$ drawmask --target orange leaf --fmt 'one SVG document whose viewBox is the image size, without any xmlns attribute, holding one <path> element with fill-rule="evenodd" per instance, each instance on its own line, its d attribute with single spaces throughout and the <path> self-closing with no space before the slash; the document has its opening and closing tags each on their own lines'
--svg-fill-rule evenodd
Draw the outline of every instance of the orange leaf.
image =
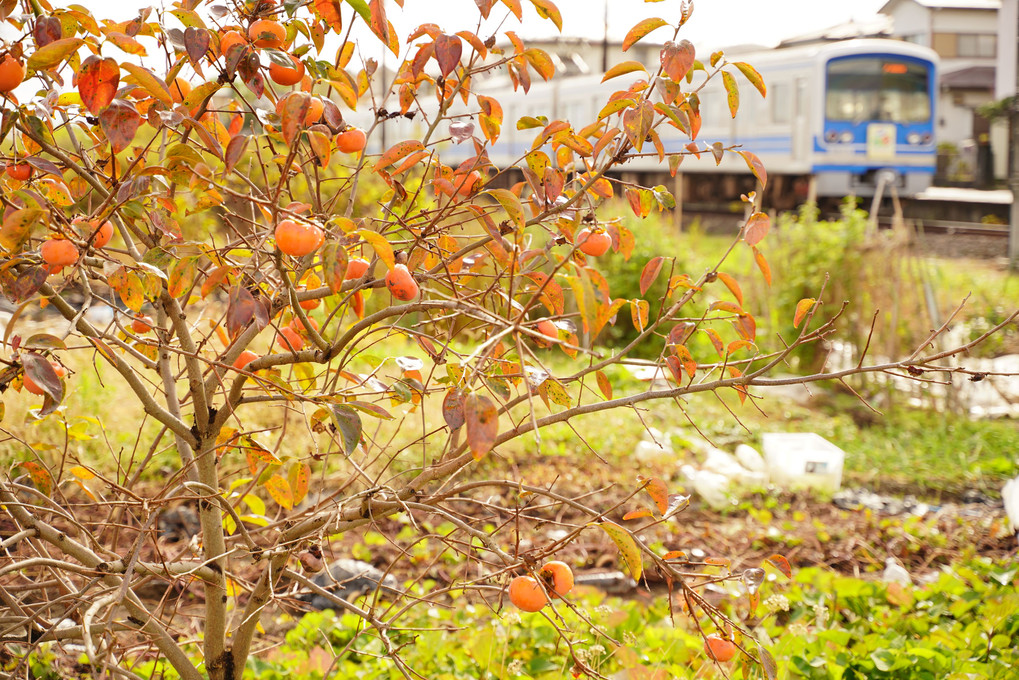
<svg viewBox="0 0 1019 680">
<path fill-rule="evenodd" d="M 116 94 L 119 82 L 119 73 L 120 69 L 117 61 L 111 58 L 102 58 L 96 55 L 90 55 L 81 65 L 77 74 L 77 85 L 82 101 L 93 114 L 97 114 L 104 108 L 112 102 Z"/>
<path fill-rule="evenodd" d="M 755 176 L 760 182 L 763 188 L 767 183 L 767 173 L 763 164 L 757 156 L 753 153 L 748 151 L 738 150 L 737 152 L 745 161 Z"/>
<path fill-rule="evenodd" d="M 803 320 L 806 315 L 814 305 L 816 303 L 816 299 L 812 298 L 806 298 L 801 300 L 797 303 L 793 321 L 794 325 L 794 328 L 797 328 Z"/>
<path fill-rule="evenodd" d="M 627 50 L 634 44 L 654 30 L 663 26 L 668 25 L 666 21 L 660 18 L 648 18 L 639 22 L 629 30 L 623 41 L 622 46 L 623 51 Z"/>
<path fill-rule="evenodd" d="M 601 82 L 632 72 L 639 71 L 647 72 L 646 68 L 642 63 L 635 61 L 625 61 L 610 68 L 604 75 Z M 605 117 L 604 115 L 599 115 L 599 119 Z"/>
<path fill-rule="evenodd" d="M 311 469 L 309 465 L 302 463 L 295 463 L 290 469 L 288 477 L 289 488 L 293 491 L 292 505 L 298 505 L 306 496 L 309 490 Z"/>
<path fill-rule="evenodd" d="M 599 388 L 606 400 L 612 400 L 612 387 L 607 376 L 601 371 L 596 371 L 596 380 Z"/>
<path fill-rule="evenodd" d="M 669 496 L 666 484 L 662 479 L 656 477 L 648 480 L 644 488 L 647 493 L 655 504 L 661 514 L 664 516 L 668 510 L 669 502 Z"/>
<path fill-rule="evenodd" d="M 762 253 L 754 246 L 753 250 L 755 261 L 767 284 L 770 286 L 772 281 L 772 276 L 770 266 Z"/>
<path fill-rule="evenodd" d="M 767 214 L 760 212 L 756 212 L 751 215 L 746 224 L 744 230 L 744 239 L 747 244 L 751 246 L 755 246 L 763 240 L 767 234 L 770 228 L 770 219 Z"/>
<path fill-rule="evenodd" d="M 660 60 L 663 71 L 671 80 L 677 83 L 684 78 L 694 65 L 696 54 L 694 46 L 690 41 L 684 39 L 678 43 L 670 41 L 666 42 L 660 53 Z"/>
<path fill-rule="evenodd" d="M 781 571 L 787 578 L 792 578 L 792 573 L 791 566 L 787 558 L 779 554 L 774 554 L 764 560 L 771 564 Z"/>
<path fill-rule="evenodd" d="M 549 0 L 531 0 L 538 15 L 545 19 L 549 19 L 556 26 L 560 33 L 562 32 L 562 18 L 559 10 L 556 5 Z"/>
<path fill-rule="evenodd" d="M 743 304 L 743 295 L 740 287 L 737 281 L 731 276 L 722 272 L 718 272 L 717 275 L 718 279 L 724 283 L 728 289 L 732 292 L 738 303 L 742 308 Z"/>
<path fill-rule="evenodd" d="M 380 234 L 369 229 L 361 229 L 356 232 L 363 239 L 371 245 L 379 257 L 387 266 L 390 271 L 395 268 L 395 256 L 393 252 L 392 247 L 386 239 Z"/>
<path fill-rule="evenodd" d="M 645 507 L 642 507 L 637 510 L 631 511 L 625 514 L 622 519 L 625 521 L 649 517 L 653 517 L 653 512 Z"/>
<path fill-rule="evenodd" d="M 647 263 L 642 271 L 639 282 L 641 295 L 646 295 L 647 291 L 653 284 L 660 272 L 664 261 L 664 257 L 656 256 Z"/>
<path fill-rule="evenodd" d="M 631 316 L 634 327 L 640 332 L 643 332 L 647 325 L 649 317 L 650 307 L 648 301 L 641 299 L 635 299 L 630 301 L 631 309 Z"/>
<path fill-rule="evenodd" d="M 384 152 L 375 165 L 375 169 L 379 170 L 387 167 L 402 159 L 412 153 L 421 151 L 425 148 L 419 140 L 409 140 L 397 143 Z"/>
</svg>

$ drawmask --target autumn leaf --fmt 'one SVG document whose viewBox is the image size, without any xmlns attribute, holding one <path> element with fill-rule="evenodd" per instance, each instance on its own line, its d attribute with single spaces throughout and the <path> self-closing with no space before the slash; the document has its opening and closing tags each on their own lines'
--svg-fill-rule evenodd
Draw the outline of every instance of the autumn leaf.
<svg viewBox="0 0 1019 680">
<path fill-rule="evenodd" d="M 794 328 L 798 328 L 798 327 L 812 307 L 813 307 L 817 300 L 813 298 L 806 298 L 799 301 L 796 306 L 793 322 Z"/>
<path fill-rule="evenodd" d="M 772 564 L 788 578 L 792 578 L 792 571 L 791 566 L 787 558 L 779 554 L 774 554 L 765 559 L 765 562 Z"/>
<path fill-rule="evenodd" d="M 493 447 L 498 434 L 498 412 L 496 406 L 487 396 L 473 392 L 465 398 L 464 407 L 467 438 L 468 443 L 475 460 L 479 460 L 487 454 Z"/>
<path fill-rule="evenodd" d="M 375 169 L 380 170 L 389 166 L 404 158 L 412 153 L 421 151 L 425 148 L 419 140 L 407 140 L 409 141 L 399 142 L 386 150 L 375 164 Z"/>
<path fill-rule="evenodd" d="M 114 99 L 99 115 L 99 121 L 104 133 L 109 141 L 113 152 L 118 153 L 127 148 L 133 141 L 136 133 L 142 122 L 142 118 L 132 103 L 122 99 Z"/>
<path fill-rule="evenodd" d="M 639 22 L 629 30 L 624 39 L 622 45 L 622 50 L 626 51 L 633 45 L 651 32 L 663 26 L 668 25 L 666 21 L 660 18 L 646 18 Z"/>
<path fill-rule="evenodd" d="M 761 242 L 765 237 L 770 229 L 771 222 L 769 216 L 762 212 L 755 212 L 748 219 L 744 228 L 744 241 L 751 246 L 755 246 Z"/>
<path fill-rule="evenodd" d="M 678 83 L 683 79 L 694 65 L 695 57 L 695 49 L 692 43 L 685 39 L 677 43 L 670 41 L 666 42 L 660 53 L 660 60 L 663 71 L 671 80 Z"/>
<path fill-rule="evenodd" d="M 660 514 L 664 516 L 667 513 L 669 505 L 669 496 L 666 483 L 660 478 L 655 477 L 647 480 L 644 489 L 655 504 L 658 509 Z"/>
<path fill-rule="evenodd" d="M 624 567 L 635 580 L 640 580 L 642 573 L 642 561 L 640 551 L 630 532 L 611 521 L 592 524 L 601 528 L 616 545 L 620 552 L 620 557 Z"/>
<path fill-rule="evenodd" d="M 97 114 L 113 101 L 117 91 L 120 69 L 117 61 L 111 58 L 102 58 L 97 55 L 91 55 L 82 63 L 77 75 L 77 85 L 82 101 L 93 114 Z"/>
<path fill-rule="evenodd" d="M 664 258 L 660 256 L 656 256 L 649 260 L 642 271 L 639 282 L 641 295 L 645 295 L 652 285 L 662 269 Z"/>
</svg>

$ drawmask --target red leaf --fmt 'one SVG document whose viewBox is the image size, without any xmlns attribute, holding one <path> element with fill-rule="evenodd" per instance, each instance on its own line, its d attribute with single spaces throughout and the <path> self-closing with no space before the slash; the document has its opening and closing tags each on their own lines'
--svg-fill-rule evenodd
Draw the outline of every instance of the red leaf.
<svg viewBox="0 0 1019 680">
<path fill-rule="evenodd" d="M 225 154 L 225 164 L 224 173 L 229 173 L 236 165 L 242 157 L 247 146 L 249 139 L 248 135 L 237 135 L 230 139 Z"/>
<path fill-rule="evenodd" d="M 498 434 L 498 413 L 495 405 L 487 396 L 476 393 L 472 393 L 465 398 L 464 405 L 467 440 L 472 453 L 475 459 L 479 460 L 492 449 Z"/>
<path fill-rule="evenodd" d="M 288 146 L 292 146 L 299 135 L 310 107 L 310 94 L 303 92 L 294 92 L 286 98 L 281 114 L 281 129 L 284 140 Z"/>
<path fill-rule="evenodd" d="M 119 73 L 120 69 L 118 63 L 112 58 L 102 58 L 96 55 L 91 55 L 82 63 L 77 75 L 77 84 L 79 93 L 84 104 L 93 114 L 97 114 L 114 100 L 119 82 Z"/>
<path fill-rule="evenodd" d="M 193 64 L 198 64 L 208 51 L 210 44 L 210 39 L 209 32 L 203 28 L 189 27 L 185 31 L 184 38 L 185 49 L 190 59 Z"/>
<path fill-rule="evenodd" d="M 462 52 L 462 43 L 460 38 L 455 35 L 442 34 L 435 39 L 434 46 L 434 55 L 442 73 L 443 77 L 448 77 L 455 69 L 459 64 Z"/>
<path fill-rule="evenodd" d="M 142 118 L 131 102 L 119 99 L 115 99 L 99 114 L 100 124 L 109 142 L 114 153 L 118 153 L 124 150 L 131 144 L 142 121 Z"/>
<path fill-rule="evenodd" d="M 640 286 L 641 296 L 646 295 L 647 291 L 653 284 L 662 269 L 664 258 L 657 256 L 648 261 L 641 274 L 640 279 Z"/>
<path fill-rule="evenodd" d="M 456 430 L 465 424 L 465 395 L 463 390 L 459 388 L 453 388 L 446 392 L 442 405 L 442 412 L 444 420 L 451 431 Z"/>
<path fill-rule="evenodd" d="M 749 218 L 744 228 L 744 239 L 747 244 L 751 246 L 755 246 L 763 240 L 767 234 L 770 228 L 770 219 L 767 214 L 760 212 L 755 212 Z"/>
<path fill-rule="evenodd" d="M 685 39 L 677 43 L 670 41 L 666 42 L 660 54 L 661 65 L 664 73 L 672 80 L 677 83 L 683 79 L 693 66 L 696 54 L 695 49 L 692 43 Z"/>
</svg>

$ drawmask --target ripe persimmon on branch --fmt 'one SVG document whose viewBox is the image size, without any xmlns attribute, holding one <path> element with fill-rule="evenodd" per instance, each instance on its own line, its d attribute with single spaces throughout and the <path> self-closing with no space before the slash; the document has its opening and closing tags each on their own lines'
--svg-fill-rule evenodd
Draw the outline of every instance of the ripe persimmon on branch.
<svg viewBox="0 0 1019 680">
<path fill-rule="evenodd" d="M 735 655 L 774 678 L 776 664 L 739 618 L 702 598 L 705 585 L 730 579 L 745 584 L 752 615 L 764 573 L 759 567 L 732 573 L 726 557 L 694 559 L 676 549 L 661 554 L 614 520 L 634 497 L 648 495 L 655 509 L 629 512 L 623 518 L 661 525 L 687 506 L 660 478 L 645 479 L 619 506 L 605 507 L 521 480 L 463 478 L 478 461 L 508 442 L 577 417 L 705 392 L 731 391 L 744 403 L 795 347 L 824 339 L 840 316 L 819 320 L 823 293 L 788 311 L 801 331 L 771 352 L 758 349 L 756 325 L 737 280 L 720 269 L 734 248 L 751 247 L 761 276 L 772 277 L 760 245 L 770 228 L 757 196 L 743 196 L 752 213 L 716 266 L 696 276 L 682 273 L 668 253 L 650 259 L 640 278 L 641 299 L 616 299 L 596 264 L 610 249 L 629 259 L 637 237 L 622 224 L 601 218 L 600 204 L 621 192 L 638 218 L 675 205 L 667 190 L 640 186 L 610 174 L 635 156 L 653 153 L 674 173 L 685 155 L 739 153 L 763 186 L 767 173 L 751 150 L 729 149 L 698 138 L 704 84 L 722 78 L 732 116 L 739 106 L 738 75 L 764 96 L 765 85 L 753 67 L 716 53 L 703 62 L 680 33 L 689 16 L 641 21 L 627 35 L 627 48 L 665 25 L 674 29 L 654 68 L 628 61 L 611 69 L 605 80 L 642 71 L 646 76 L 611 94 L 595 120 L 506 119 L 492 74 L 503 70 L 518 93 L 555 76 L 552 58 L 509 31 L 483 36 L 481 27 L 525 18 L 521 0 L 478 0 L 478 28 L 450 33 L 429 22 L 401 40 L 385 13 L 404 3 L 360 0 L 298 2 L 177 0 L 168 12 L 149 10 L 118 24 L 78 6 L 54 10 L 45 0 L 3 1 L 0 10 L 8 30 L 0 61 L 3 160 L 0 290 L 17 308 L 6 330 L 0 382 L 7 404 L 30 402 L 34 418 L 71 429 L 64 402 L 90 372 L 110 400 L 139 406 L 143 424 L 108 441 L 106 467 L 68 447 L 37 447 L 10 422 L 2 425 L 14 455 L 1 478 L 0 593 L 5 606 L 0 641 L 19 649 L 18 675 L 41 643 L 79 640 L 92 672 L 120 677 L 241 678 L 260 648 L 261 616 L 294 607 L 294 588 L 307 588 L 359 617 L 403 676 L 415 677 L 392 637 L 410 611 L 461 590 L 499 608 L 518 591 L 558 628 L 580 674 L 601 677 L 573 647 L 584 632 L 569 630 L 558 612 L 576 611 L 557 552 L 586 531 L 604 531 L 618 547 L 623 565 L 635 579 L 654 568 L 706 640 L 706 663 L 722 664 Z M 465 566 L 446 590 L 426 592 L 415 577 L 362 603 L 351 602 L 308 577 L 324 566 L 321 546 L 394 517 Z M 575 519 L 562 539 L 522 550 L 513 535 L 524 506 L 492 504 L 492 492 L 538 499 L 538 513 L 567 509 Z M 620 394 L 606 372 L 640 346 L 654 346 L 670 388 Z M 965 348 L 934 353 L 929 342 L 905 359 L 798 378 L 802 383 L 869 372 L 922 372 Z M 155 533 L 158 514 L 183 502 L 197 508 L 197 542 L 170 551 Z M 145 599 L 151 582 L 171 585 L 201 601 L 200 613 Z M 621 349 L 600 345 L 599 336 L 627 307 L 639 335 Z M 536 132 L 524 155 L 504 164 L 503 126 Z M 526 21 L 548 20 L 561 29 L 560 12 L 550 0 L 531 0 Z M 668 276 L 667 300 L 655 317 L 644 295 L 659 276 Z M 402 60 L 390 83 L 369 55 L 387 49 Z M 22 333 L 23 316 L 43 305 L 48 331 Z M 687 347 L 694 332 L 709 337 L 717 362 Z M 453 530 L 439 537 L 418 524 L 424 519 L 445 521 Z M 683 139 L 682 152 L 666 154 L 662 137 Z M 691 313 L 691 302 L 717 294 L 704 313 Z M 408 559 L 389 568 L 400 575 L 415 569 Z M 776 554 L 770 562 L 788 574 L 789 562 Z"/>
</svg>

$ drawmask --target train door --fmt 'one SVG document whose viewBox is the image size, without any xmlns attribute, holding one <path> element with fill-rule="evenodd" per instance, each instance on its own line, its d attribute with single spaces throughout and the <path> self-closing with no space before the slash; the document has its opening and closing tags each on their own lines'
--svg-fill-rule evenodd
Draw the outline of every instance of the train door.
<svg viewBox="0 0 1019 680">
<path fill-rule="evenodd" d="M 810 146 L 810 133 L 809 116 L 810 104 L 808 99 L 807 78 L 799 77 L 795 79 L 793 101 L 793 109 L 792 154 L 793 162 L 806 160 Z"/>
</svg>

